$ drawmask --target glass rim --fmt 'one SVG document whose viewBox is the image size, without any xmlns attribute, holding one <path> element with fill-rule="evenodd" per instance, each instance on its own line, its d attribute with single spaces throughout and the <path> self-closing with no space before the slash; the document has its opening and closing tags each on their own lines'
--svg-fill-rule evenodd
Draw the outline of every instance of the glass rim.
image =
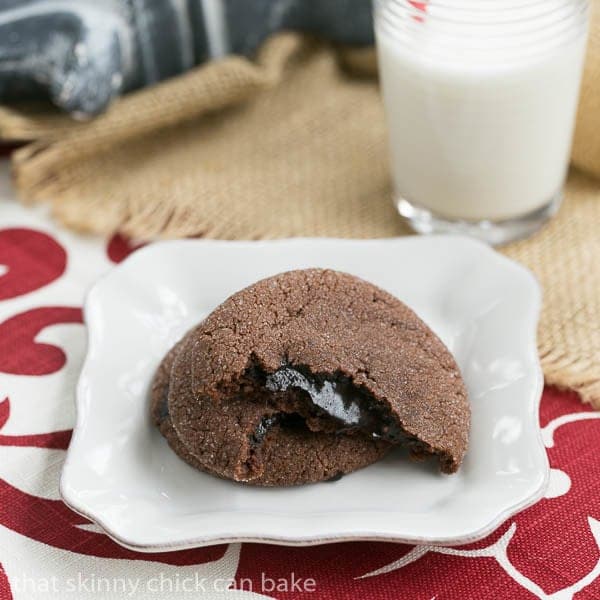
<svg viewBox="0 0 600 600">
<path fill-rule="evenodd" d="M 465 3 L 450 4 L 446 2 L 406 0 L 374 0 L 374 13 L 377 18 L 384 18 L 388 15 L 392 15 L 398 18 L 410 17 L 413 22 L 418 23 L 425 19 L 437 23 L 445 23 L 456 26 L 493 27 L 522 23 L 535 22 L 554 13 L 558 13 L 564 8 L 573 8 L 568 18 L 562 18 L 563 22 L 582 16 L 587 16 L 590 4 L 589 0 L 562 0 L 562 4 L 554 4 L 548 11 L 536 13 L 532 15 L 503 21 L 474 21 L 467 19 L 450 18 L 427 10 L 428 4 L 433 10 L 466 11 L 463 7 Z M 487 1 L 481 0 L 475 4 L 476 9 L 469 9 L 471 13 L 483 14 L 488 13 L 494 14 L 513 11 L 517 9 L 548 6 L 547 0 L 531 0 L 518 2 L 514 0 L 510 7 L 506 5 L 489 10 L 481 8 Z M 551 24 L 559 23 L 558 19 Z"/>
<path fill-rule="evenodd" d="M 590 0 L 564 0 L 545 11 L 520 19 L 484 22 L 441 19 L 439 15 L 427 11 L 426 7 L 430 2 L 417 2 L 413 0 L 374 0 L 373 10 L 376 34 L 382 33 L 395 41 L 418 42 L 418 37 L 426 30 L 424 26 L 428 21 L 437 28 L 427 47 L 428 55 L 432 56 L 432 50 L 445 51 L 452 44 L 454 50 L 468 51 L 485 53 L 491 51 L 501 52 L 508 50 L 514 53 L 531 49 L 532 53 L 523 58 L 528 58 L 567 46 L 586 36 L 589 19 Z M 513 0 L 509 5 L 501 6 L 498 10 L 504 12 L 520 8 L 543 7 L 548 5 L 547 0 L 533 0 L 523 1 Z M 430 4 L 436 8 L 443 6 L 455 10 L 457 6 L 476 5 L 472 0 L 463 0 L 455 4 L 443 1 Z M 549 23 L 539 24 L 540 20 L 560 11 L 566 8 L 572 8 L 570 12 L 561 19 L 556 19 Z M 530 23 L 532 27 L 510 32 L 510 27 L 522 22 Z M 496 14 L 497 2 L 492 10 L 480 9 L 479 14 L 489 13 Z M 504 42 L 502 46 L 490 44 L 490 40 Z M 486 27 L 501 28 L 495 32 L 486 31 Z M 479 0 L 477 7 L 488 3 L 483 0 Z M 480 46 L 472 45 L 472 41 L 481 42 Z M 440 22 L 447 29 L 439 29 Z M 509 29 L 502 32 L 502 26 Z"/>
</svg>

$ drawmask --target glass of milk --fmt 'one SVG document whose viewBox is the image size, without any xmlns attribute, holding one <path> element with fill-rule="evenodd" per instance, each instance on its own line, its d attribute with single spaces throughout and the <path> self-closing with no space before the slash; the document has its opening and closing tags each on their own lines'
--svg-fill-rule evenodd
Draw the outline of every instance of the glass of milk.
<svg viewBox="0 0 600 600">
<path fill-rule="evenodd" d="M 381 83 L 389 131 L 392 173 L 398 211 L 417 232 L 462 232 L 496 245 L 529 235 L 557 211 L 568 166 L 584 58 L 588 25 L 589 0 L 375 0 L 375 23 Z"/>
</svg>

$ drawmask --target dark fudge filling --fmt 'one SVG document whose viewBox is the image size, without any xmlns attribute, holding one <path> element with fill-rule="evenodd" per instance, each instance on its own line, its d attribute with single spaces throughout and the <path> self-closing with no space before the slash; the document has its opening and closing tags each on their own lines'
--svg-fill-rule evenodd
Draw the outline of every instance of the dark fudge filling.
<svg viewBox="0 0 600 600">
<path fill-rule="evenodd" d="M 408 448 L 414 457 L 420 458 L 436 453 L 431 447 L 405 432 L 385 407 L 366 390 L 357 386 L 347 377 L 340 373 L 327 374 L 311 372 L 307 367 L 287 364 L 272 373 L 265 372 L 260 366 L 254 364 L 247 370 L 246 375 L 263 392 L 260 396 L 264 398 L 264 391 L 269 392 L 280 410 L 296 415 L 295 424 L 305 419 L 311 429 L 315 428 L 314 421 L 320 421 L 316 430 L 325 429 L 340 434 L 358 434 L 365 435 L 397 445 L 402 445 Z M 275 420 L 269 426 L 277 424 L 287 426 L 286 422 Z"/>
<path fill-rule="evenodd" d="M 169 417 L 169 412 L 168 399 L 169 391 L 170 387 L 168 383 L 163 387 L 162 397 L 160 403 L 158 407 L 158 415 L 161 421 Z"/>
<path fill-rule="evenodd" d="M 249 435 L 249 456 L 245 466 L 251 470 L 257 467 L 258 453 L 269 431 L 276 426 L 307 429 L 307 419 L 325 420 L 335 433 L 342 434 L 358 433 L 408 448 L 414 457 L 423 457 L 434 453 L 433 449 L 416 438 L 407 434 L 379 402 L 367 391 L 353 384 L 349 378 L 341 374 L 313 374 L 307 367 L 286 365 L 269 374 L 255 364 L 247 369 L 245 376 L 245 384 L 252 382 L 251 393 L 245 385 L 240 386 L 248 393 L 264 400 L 267 391 L 267 398 L 277 398 L 278 411 L 264 416 Z M 170 386 L 165 385 L 159 412 L 161 420 L 169 417 L 168 395 Z M 330 480 L 335 481 L 342 477 L 341 473 Z M 291 400 L 286 407 L 286 399 Z"/>
<path fill-rule="evenodd" d="M 255 447 L 261 445 L 268 432 L 275 424 L 279 424 L 281 421 L 282 414 L 280 413 L 275 414 L 263 417 L 256 427 L 250 438 L 251 446 Z"/>
<path fill-rule="evenodd" d="M 290 390 L 300 390 L 306 393 L 315 407 L 339 424 L 338 432 L 362 431 L 373 437 L 396 443 L 407 441 L 407 437 L 403 430 L 387 415 L 383 409 L 368 392 L 354 385 L 349 378 L 339 374 L 328 375 L 311 373 L 305 368 L 288 365 L 282 367 L 273 373 L 265 375 L 265 388 L 273 392 L 286 392 Z"/>
<path fill-rule="evenodd" d="M 300 415 L 293 413 L 289 413 L 279 412 L 262 418 L 250 436 L 251 448 L 255 448 L 261 445 L 269 431 L 273 426 L 278 425 L 291 428 L 305 427 L 305 423 Z"/>
</svg>

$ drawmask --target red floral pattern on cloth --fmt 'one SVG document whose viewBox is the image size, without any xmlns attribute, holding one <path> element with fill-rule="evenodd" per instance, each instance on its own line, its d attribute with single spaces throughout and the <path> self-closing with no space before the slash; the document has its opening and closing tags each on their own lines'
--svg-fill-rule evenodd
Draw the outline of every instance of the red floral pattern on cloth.
<svg viewBox="0 0 600 600">
<path fill-rule="evenodd" d="M 154 597 L 143 586 L 130 593 L 108 595 L 86 588 L 75 594 L 48 592 L 39 587 L 41 579 L 56 573 L 64 578 L 79 574 L 93 573 L 107 577 L 137 577 L 145 581 L 162 574 L 172 580 L 198 573 L 212 581 L 222 577 L 229 589 L 220 596 L 250 597 L 249 589 L 264 596 L 282 599 L 309 597 L 328 599 L 353 598 L 461 599 L 600 598 L 600 472 L 597 448 L 600 444 L 600 413 L 593 413 L 572 394 L 545 389 L 540 416 L 552 471 L 551 484 L 545 499 L 507 522 L 484 540 L 459 548 L 416 547 L 389 543 L 344 543 L 305 548 L 290 548 L 257 544 L 232 544 L 172 553 L 142 554 L 120 547 L 85 519 L 69 510 L 58 498 L 57 479 L 71 433 L 71 428 L 55 428 L 51 417 L 34 409 L 50 402 L 57 413 L 65 412 L 73 397 L 73 373 L 84 349 L 80 307 L 88 281 L 81 281 L 80 273 L 97 276 L 136 249 L 119 237 L 90 249 L 89 243 L 54 229 L 45 219 L 12 204 L 2 210 L 12 225 L 0 230 L 0 265 L 6 269 L 0 281 L 0 520 L 0 599 Z M 154 596 L 162 598 L 214 597 L 210 590 L 189 592 L 167 590 Z M 21 574 L 31 577 L 29 589 Z M 89 256 L 98 258 L 91 268 Z"/>
<path fill-rule="evenodd" d="M 384 543 L 353 543 L 323 546 L 309 549 L 243 544 L 237 576 L 239 581 L 265 569 L 271 580 L 287 579 L 292 569 L 298 577 L 316 577 L 320 598 L 453 598 L 495 599 L 500 598 L 600 598 L 600 530 L 593 517 L 600 518 L 600 464 L 597 458 L 596 446 L 600 438 L 600 413 L 591 413 L 573 394 L 546 389 L 542 402 L 541 419 L 547 443 L 552 426 L 562 417 L 566 422 L 556 429 L 553 437 L 554 445 L 548 448 L 552 477 L 548 497 L 511 519 L 490 536 L 474 544 L 456 548 L 422 548 Z M 299 598 L 302 594 L 281 592 L 275 596 L 284 599 Z M 511 566 L 508 572 L 498 561 L 508 560 Z"/>
<path fill-rule="evenodd" d="M 67 430 L 58 431 L 47 433 L 23 435 L 2 435 L 2 428 L 7 423 L 10 413 L 10 398 L 5 398 L 0 404 L 0 446 L 17 446 L 32 447 L 52 449 L 67 450 L 71 438 L 72 430 Z"/>
<path fill-rule="evenodd" d="M 22 375 L 36 376 L 49 374 L 60 370 L 65 364 L 66 356 L 62 349 L 56 346 L 37 342 L 35 338 L 46 327 L 60 323 L 82 323 L 82 314 L 80 308 L 63 307 L 40 307 L 14 315 L 0 324 L 0 372 Z"/>
<path fill-rule="evenodd" d="M 115 234 L 108 241 L 106 249 L 107 255 L 112 262 L 119 263 L 121 262 L 137 249 L 143 246 L 143 244 L 135 244 L 130 241 L 119 234 Z"/>
<path fill-rule="evenodd" d="M 18 228 L 0 230 L 0 255 L 2 259 L 2 264 L 7 270 L 5 274 L 0 277 L 0 301 L 28 293 L 50 283 L 62 275 L 66 267 L 67 256 L 65 250 L 51 237 L 45 233 L 29 229 Z"/>
</svg>

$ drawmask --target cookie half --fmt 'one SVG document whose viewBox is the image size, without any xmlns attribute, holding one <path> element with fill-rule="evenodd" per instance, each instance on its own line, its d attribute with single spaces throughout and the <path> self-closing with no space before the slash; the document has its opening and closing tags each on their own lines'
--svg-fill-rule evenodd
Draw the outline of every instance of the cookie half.
<svg viewBox="0 0 600 600">
<path fill-rule="evenodd" d="M 196 468 L 221 477 L 264 486 L 287 486 L 334 479 L 373 463 L 384 456 L 393 446 L 381 440 L 374 440 L 362 435 L 342 436 L 331 433 L 311 431 L 297 413 L 284 413 L 254 402 L 249 408 L 245 401 L 230 404 L 225 411 L 212 411 L 213 426 L 195 432 L 187 445 L 180 440 L 171 421 L 168 399 L 170 394 L 193 403 L 195 399 L 189 361 L 185 359 L 191 352 L 186 346 L 192 336 L 188 336 L 168 353 L 157 371 L 152 388 L 152 418 L 173 450 L 184 460 Z M 203 420 L 205 427 L 209 417 Z M 178 356 L 177 365 L 173 368 Z"/>
<path fill-rule="evenodd" d="M 467 448 L 470 416 L 465 387 L 453 357 L 434 333 L 402 302 L 374 285 L 347 274 L 328 270 L 312 269 L 287 272 L 261 281 L 231 296 L 183 339 L 165 359 L 157 372 L 153 388 L 153 417 L 176 452 L 194 466 L 226 478 L 261 485 L 292 485 L 328 479 L 367 465 L 382 457 L 393 445 L 406 446 L 414 458 L 436 457 L 443 472 L 452 473 L 459 468 Z"/>
</svg>

